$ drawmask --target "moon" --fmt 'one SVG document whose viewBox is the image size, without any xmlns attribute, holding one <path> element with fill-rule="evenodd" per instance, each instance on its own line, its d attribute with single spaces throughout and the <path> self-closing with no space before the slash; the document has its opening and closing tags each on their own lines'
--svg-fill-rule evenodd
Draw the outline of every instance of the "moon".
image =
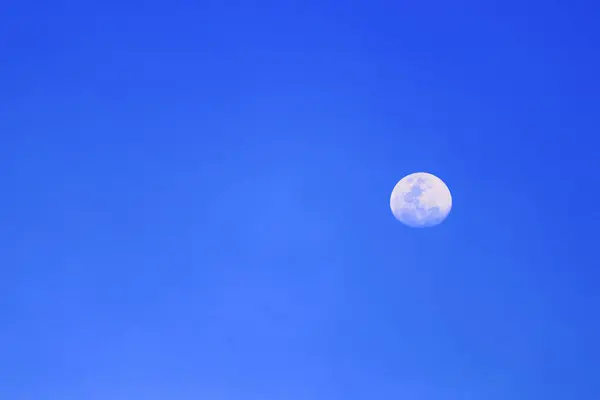
<svg viewBox="0 0 600 400">
<path fill-rule="evenodd" d="M 450 191 L 445 183 L 439 178 L 429 173 L 422 172 L 418 172 L 406 176 L 399 181 L 395 186 L 392 192 L 390 200 L 390 207 L 394 216 L 397 220 L 410 227 L 417 228 L 432 227 L 441 223 L 446 219 L 452 208 L 452 199 Z"/>
</svg>

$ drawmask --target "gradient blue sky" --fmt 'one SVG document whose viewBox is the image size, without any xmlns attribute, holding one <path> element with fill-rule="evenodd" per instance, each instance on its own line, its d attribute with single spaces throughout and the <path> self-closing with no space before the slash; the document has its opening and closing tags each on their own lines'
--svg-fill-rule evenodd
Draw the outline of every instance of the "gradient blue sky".
<svg viewBox="0 0 600 400">
<path fill-rule="evenodd" d="M 600 6 L 588 1 L 417 2 L 369 1 L 77 1 L 46 2 L 22 0 L 0 5 L 0 189 L 0 398 L 10 400 L 328 400 L 379 399 L 434 400 L 597 400 L 600 396 L 599 188 Z M 410 230 L 393 219 L 388 198 L 397 180 L 414 171 L 430 171 L 445 180 L 454 195 L 454 209 L 445 224 L 428 230 Z"/>
</svg>

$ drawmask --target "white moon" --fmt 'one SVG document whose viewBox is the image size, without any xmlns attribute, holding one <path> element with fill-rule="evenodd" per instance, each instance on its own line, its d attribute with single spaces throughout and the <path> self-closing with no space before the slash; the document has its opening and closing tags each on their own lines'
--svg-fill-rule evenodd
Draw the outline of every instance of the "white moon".
<svg viewBox="0 0 600 400">
<path fill-rule="evenodd" d="M 452 205 L 452 199 L 450 191 L 444 182 L 437 177 L 431 174 L 422 172 L 417 172 L 409 175 L 403 178 L 397 183 L 392 192 L 390 200 L 390 205 L 392 212 L 396 219 L 408 226 L 413 227 L 429 227 L 437 225 L 444 221 L 450 212 Z"/>
</svg>

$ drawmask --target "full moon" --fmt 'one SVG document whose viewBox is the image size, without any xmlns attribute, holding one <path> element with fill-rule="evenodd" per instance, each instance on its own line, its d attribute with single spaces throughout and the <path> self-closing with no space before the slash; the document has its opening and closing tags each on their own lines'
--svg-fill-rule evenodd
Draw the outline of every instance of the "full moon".
<svg viewBox="0 0 600 400">
<path fill-rule="evenodd" d="M 423 172 L 417 172 L 404 177 L 397 183 L 392 192 L 390 200 L 390 206 L 393 214 L 397 220 L 410 227 L 418 228 L 435 226 L 444 221 L 450 212 L 452 205 L 452 199 L 450 191 L 444 182 L 437 177 L 431 174 Z"/>
</svg>

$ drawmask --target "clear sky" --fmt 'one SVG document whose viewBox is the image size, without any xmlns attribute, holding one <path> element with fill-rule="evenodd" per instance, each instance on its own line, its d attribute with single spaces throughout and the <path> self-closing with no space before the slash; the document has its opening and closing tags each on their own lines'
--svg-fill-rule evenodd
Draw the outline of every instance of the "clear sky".
<svg viewBox="0 0 600 400">
<path fill-rule="evenodd" d="M 600 396 L 599 196 L 600 6 L 591 1 L 408 2 L 375 0 L 233 1 L 20 1 L 0 5 L 0 398 L 10 400 L 346 400 L 361 399 L 452 400 L 597 400 Z M 390 192 L 400 177 L 423 170 L 442 177 L 453 193 L 454 209 L 442 226 L 412 230 L 395 221 L 389 209 Z"/>
</svg>

